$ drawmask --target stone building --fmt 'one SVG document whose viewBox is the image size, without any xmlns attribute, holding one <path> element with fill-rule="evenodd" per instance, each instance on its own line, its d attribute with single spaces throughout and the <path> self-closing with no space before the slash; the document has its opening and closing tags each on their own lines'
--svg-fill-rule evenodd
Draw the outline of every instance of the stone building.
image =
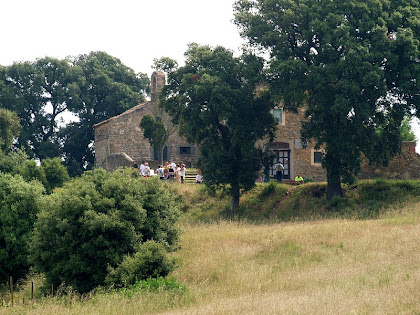
<svg viewBox="0 0 420 315">
<path fill-rule="evenodd" d="M 95 138 L 95 167 L 102 167 L 109 171 L 115 170 L 118 166 L 131 165 L 133 159 L 138 162 L 145 161 L 155 167 L 159 163 L 156 150 L 150 144 L 148 140 L 144 138 L 143 131 L 139 126 L 141 120 L 144 115 L 153 115 L 157 107 L 158 93 L 165 83 L 165 75 L 160 72 L 153 72 L 151 79 L 151 100 L 134 107 L 117 116 L 108 119 L 94 126 Z M 326 171 L 322 167 L 322 151 L 316 150 L 310 144 L 306 148 L 301 145 L 300 133 L 301 123 L 304 118 L 304 109 L 299 109 L 297 114 L 285 111 L 279 106 L 272 110 L 273 114 L 279 121 L 274 142 L 267 148 L 275 154 L 270 174 L 275 175 L 274 165 L 279 159 L 285 167 L 284 180 L 293 180 L 298 173 L 302 173 L 305 178 L 309 178 L 315 181 L 326 181 Z M 420 156 L 414 152 L 415 142 L 404 144 L 402 153 L 394 158 L 388 168 L 375 168 L 364 162 L 362 166 L 362 171 L 359 178 L 372 178 L 376 177 L 393 178 L 420 178 Z M 163 153 L 163 161 L 168 160 L 185 163 L 189 168 L 196 158 L 196 147 L 185 140 L 175 131 L 171 135 Z"/>
<path fill-rule="evenodd" d="M 275 157 L 273 161 L 273 165 L 270 171 L 270 175 L 275 175 L 274 165 L 279 160 L 285 167 L 283 179 L 288 180 L 293 180 L 298 173 L 302 173 L 305 178 L 310 178 L 316 181 L 326 181 L 326 173 L 321 164 L 322 152 L 314 150 L 312 146 L 303 147 L 301 141 L 300 134 L 301 124 L 304 117 L 304 109 L 300 109 L 296 114 L 288 111 L 284 111 L 281 106 L 273 108 L 273 114 L 279 121 L 274 142 L 267 148 L 272 151 Z"/>
<path fill-rule="evenodd" d="M 270 175 L 275 175 L 274 165 L 279 159 L 285 167 L 284 178 L 293 180 L 298 173 L 302 173 L 305 178 L 309 178 L 315 181 L 326 181 L 326 171 L 322 167 L 322 150 L 316 150 L 310 144 L 305 148 L 301 145 L 300 132 L 301 124 L 304 117 L 304 113 L 305 109 L 301 108 L 296 114 L 286 111 L 284 111 L 282 107 L 278 107 L 273 110 L 273 115 L 279 119 L 279 122 L 274 142 L 269 148 L 275 155 L 272 167 L 270 171 Z M 357 177 L 361 179 L 377 178 L 398 179 L 420 179 L 420 155 L 415 152 L 416 142 L 404 142 L 401 153 L 396 156 L 392 159 L 387 167 L 378 167 L 370 164 L 364 159 L 361 167 L 361 171 Z"/>
<path fill-rule="evenodd" d="M 155 167 L 159 164 L 157 151 L 150 145 L 149 140 L 144 137 L 143 132 L 139 125 L 143 116 L 148 115 L 154 116 L 157 110 L 157 105 L 158 93 L 165 83 L 165 75 L 161 72 L 153 72 L 151 79 L 151 100 L 133 107 L 119 115 L 110 118 L 98 124 L 94 125 L 95 151 L 95 166 L 104 168 L 108 171 L 112 171 L 121 166 L 130 166 L 133 160 L 139 163 L 143 161 L 148 162 L 151 166 Z M 196 155 L 196 150 L 195 146 L 189 143 L 175 131 L 171 134 L 163 152 L 163 160 L 184 163 L 189 167 L 193 162 Z"/>
</svg>

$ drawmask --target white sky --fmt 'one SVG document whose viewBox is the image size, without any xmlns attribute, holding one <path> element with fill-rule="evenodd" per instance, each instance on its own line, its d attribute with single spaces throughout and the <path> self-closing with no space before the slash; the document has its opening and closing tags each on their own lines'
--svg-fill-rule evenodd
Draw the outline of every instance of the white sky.
<svg viewBox="0 0 420 315">
<path fill-rule="evenodd" d="M 1 34 L 0 65 L 7 65 L 21 61 L 30 61 L 47 56 L 63 59 L 67 56 L 75 56 L 93 51 L 104 51 L 113 56 L 118 58 L 127 66 L 138 72 L 144 72 L 151 76 L 153 59 L 165 56 L 175 59 L 181 64 L 188 43 L 194 42 L 213 46 L 220 45 L 238 52 L 243 42 L 233 22 L 233 0 L 73 0 L 0 0 L 0 24 Z M 417 138 L 420 139 L 420 124 L 416 121 L 413 125 Z M 420 153 L 420 144 L 416 149 Z"/>
<path fill-rule="evenodd" d="M 16 61 L 30 61 L 46 56 L 63 58 L 100 50 L 120 59 L 124 64 L 138 72 L 151 73 L 152 59 L 166 56 L 175 59 L 182 63 L 187 44 L 193 42 L 214 46 L 221 45 L 236 51 L 243 43 L 235 26 L 232 22 L 234 0 L 120 0 L 3 0 L 0 5 L 1 42 L 3 47 L 0 52 L 0 65 L 8 65 Z"/>
</svg>

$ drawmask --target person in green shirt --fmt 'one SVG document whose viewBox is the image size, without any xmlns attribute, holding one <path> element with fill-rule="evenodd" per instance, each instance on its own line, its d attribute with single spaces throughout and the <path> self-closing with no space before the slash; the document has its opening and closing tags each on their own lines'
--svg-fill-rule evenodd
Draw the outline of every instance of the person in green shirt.
<svg viewBox="0 0 420 315">
<path fill-rule="evenodd" d="M 295 181 L 296 181 L 298 185 L 304 184 L 304 180 L 301 174 L 302 173 L 297 173 L 299 174 L 295 177 Z"/>
</svg>

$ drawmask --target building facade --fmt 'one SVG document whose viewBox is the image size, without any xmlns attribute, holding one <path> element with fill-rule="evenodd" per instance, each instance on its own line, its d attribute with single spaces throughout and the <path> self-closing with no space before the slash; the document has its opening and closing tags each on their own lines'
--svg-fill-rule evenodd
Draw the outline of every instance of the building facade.
<svg viewBox="0 0 420 315">
<path fill-rule="evenodd" d="M 144 138 L 143 131 L 139 126 L 143 115 L 155 115 L 157 106 L 159 90 L 165 85 L 165 75 L 160 72 L 153 72 L 151 79 L 151 100 L 133 107 L 119 115 L 108 119 L 94 126 L 95 142 L 95 165 L 111 172 L 120 166 L 130 166 L 133 160 L 139 163 L 145 161 L 155 168 L 159 164 L 157 151 L 150 144 L 148 139 Z M 304 178 L 316 181 L 326 181 L 326 171 L 322 167 L 322 150 L 315 150 L 311 143 L 304 147 L 301 142 L 300 131 L 305 109 L 299 109 L 297 113 L 287 112 L 281 106 L 273 108 L 272 113 L 278 120 L 277 129 L 274 142 L 265 148 L 273 152 L 274 158 L 270 172 L 270 176 L 275 174 L 274 166 L 279 160 L 285 167 L 283 179 L 292 181 L 299 172 Z M 374 167 L 363 161 L 360 178 L 373 178 L 377 177 L 390 178 L 420 178 L 420 156 L 415 153 L 415 142 L 404 144 L 402 152 L 393 159 L 388 167 Z M 163 160 L 184 163 L 189 167 L 194 164 L 198 152 L 195 146 L 187 142 L 184 138 L 180 137 L 176 130 L 170 136 L 163 153 Z"/>
<path fill-rule="evenodd" d="M 134 159 L 138 164 L 143 161 L 148 162 L 151 166 L 156 167 L 159 163 L 157 150 L 151 146 L 148 139 L 144 137 L 143 130 L 139 125 L 143 116 L 148 115 L 154 116 L 157 111 L 158 93 L 165 83 L 165 75 L 160 72 L 153 72 L 151 79 L 151 100 L 133 107 L 119 115 L 110 118 L 98 124 L 94 125 L 95 145 L 95 167 L 103 168 L 110 172 L 121 166 L 129 166 Z M 196 147 L 188 142 L 179 135 L 176 129 L 170 136 L 163 152 L 163 160 L 184 163 L 188 166 L 192 164 L 196 156 Z"/>
<path fill-rule="evenodd" d="M 273 109 L 273 114 L 279 121 L 274 142 L 268 147 L 274 154 L 273 166 L 270 170 L 270 175 L 275 175 L 274 165 L 279 159 L 285 167 L 283 178 L 287 180 L 293 180 L 298 173 L 302 174 L 304 178 L 311 179 L 314 181 L 326 181 L 326 171 L 322 166 L 322 150 L 315 150 L 313 145 L 303 146 L 301 142 L 300 131 L 305 112 L 304 108 L 299 109 L 297 113 L 284 111 L 282 107 L 278 107 Z M 396 155 L 390 162 L 388 166 L 382 166 L 370 165 L 366 159 L 362 159 L 361 172 L 356 176 L 360 179 L 384 178 L 389 179 L 420 179 L 420 155 L 415 152 L 416 142 L 404 142 L 401 153 Z"/>
</svg>

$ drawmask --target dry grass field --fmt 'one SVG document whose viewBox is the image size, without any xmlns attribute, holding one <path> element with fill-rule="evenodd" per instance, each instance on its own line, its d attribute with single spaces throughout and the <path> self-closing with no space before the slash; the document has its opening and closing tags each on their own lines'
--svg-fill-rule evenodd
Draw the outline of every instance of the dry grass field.
<svg viewBox="0 0 420 315">
<path fill-rule="evenodd" d="M 415 203 L 398 210 L 387 212 L 376 219 L 363 220 L 336 219 L 288 223 L 255 225 L 233 222 L 221 222 L 210 224 L 191 224 L 183 223 L 182 248 L 174 254 L 178 260 L 179 267 L 171 276 L 187 287 L 187 291 L 164 291 L 157 293 L 146 292 L 130 295 L 118 293 L 98 293 L 82 301 L 70 297 L 39 300 L 33 306 L 29 305 L 0 308 L 0 314 L 201 314 L 420 314 L 420 203 Z"/>
</svg>

